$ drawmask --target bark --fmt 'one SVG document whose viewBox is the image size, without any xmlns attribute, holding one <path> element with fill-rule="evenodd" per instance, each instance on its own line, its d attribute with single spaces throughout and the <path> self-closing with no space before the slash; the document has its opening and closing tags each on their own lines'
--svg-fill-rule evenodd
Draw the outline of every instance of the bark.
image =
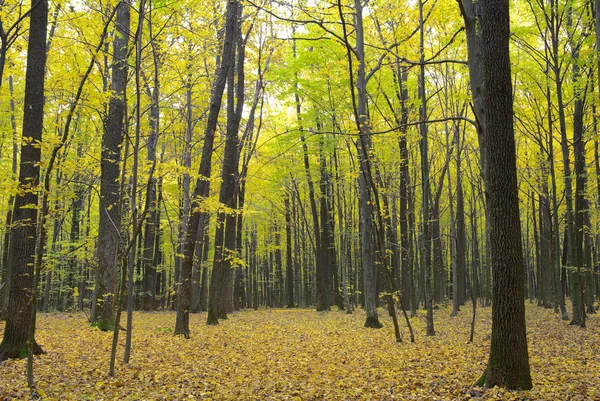
<svg viewBox="0 0 600 401">
<path fill-rule="evenodd" d="M 553 106 L 552 102 L 550 84 L 548 79 L 546 86 L 546 97 L 548 108 L 547 118 L 548 122 L 548 133 L 547 137 L 548 157 L 551 182 L 552 210 L 552 235 L 553 241 L 552 245 L 553 257 L 553 291 L 555 299 L 555 309 L 559 308 L 561 312 L 562 320 L 567 320 L 569 319 L 565 303 L 565 295 L 563 289 L 565 284 L 562 279 L 561 270 L 561 256 L 559 219 L 556 172 L 555 167 L 553 127 Z M 547 61 L 546 70 L 551 69 L 550 61 Z M 550 50 L 546 48 L 546 52 Z"/>
<path fill-rule="evenodd" d="M 32 0 L 31 5 L 33 9 L 30 15 L 30 27 L 28 43 L 23 125 L 20 167 L 19 178 L 20 191 L 15 197 L 12 220 L 15 224 L 11 231 L 8 259 L 10 264 L 11 280 L 8 303 L 8 314 L 2 343 L 0 345 L 0 361 L 11 358 L 23 358 L 29 353 L 38 354 L 43 352 L 33 338 L 35 315 L 34 260 L 37 235 L 36 223 L 37 221 L 38 187 L 40 180 L 41 143 L 43 131 L 45 71 L 46 61 L 46 41 L 48 17 L 48 2 L 44 0 Z M 28 205 L 33 207 L 23 207 Z"/>
<path fill-rule="evenodd" d="M 464 305 L 466 298 L 466 270 L 467 272 L 466 260 L 467 242 L 466 237 L 465 208 L 464 195 L 462 181 L 462 165 L 460 135 L 458 128 L 455 136 L 456 164 L 456 236 L 456 260 L 457 280 L 455 285 L 457 285 L 458 301 L 459 305 Z"/>
<path fill-rule="evenodd" d="M 410 240 L 409 234 L 408 215 L 409 193 L 408 186 L 410 181 L 409 172 L 409 156 L 406 135 L 406 129 L 404 129 L 399 138 L 400 162 L 400 208 L 399 212 L 400 226 L 401 267 L 401 300 L 403 308 L 407 310 L 411 308 L 411 300 L 410 302 L 411 290 L 410 273 L 412 269 L 412 260 L 409 254 Z M 398 73 L 400 77 L 400 97 L 402 113 L 401 121 L 401 125 L 405 125 L 408 121 L 408 90 L 406 85 L 408 76 L 407 70 L 403 70 Z"/>
<path fill-rule="evenodd" d="M 226 17 L 225 40 L 222 52 L 223 55 L 221 65 L 217 73 L 217 80 L 212 96 L 206 128 L 198 179 L 194 191 L 192 207 L 193 212 L 190 217 L 184 245 L 184 258 L 181 268 L 181 279 L 177 291 L 177 313 L 175 334 L 189 337 L 189 315 L 191 299 L 191 289 L 192 271 L 201 213 L 197 210 L 201 205 L 201 199 L 209 196 L 213 147 L 223 95 L 228 75 L 234 64 L 235 38 L 239 4 L 235 1 L 230 1 L 227 5 Z"/>
<path fill-rule="evenodd" d="M 465 24 L 465 30 L 468 54 L 468 63 L 471 93 L 473 101 L 473 109 L 477 123 L 476 127 L 478 137 L 480 156 L 481 173 L 484 180 L 484 186 L 487 181 L 486 153 L 487 145 L 485 132 L 487 126 L 484 100 L 485 92 L 484 72 L 483 72 L 481 44 L 481 31 L 480 27 L 481 21 L 481 1 L 465 0 L 460 0 L 459 5 Z"/>
<path fill-rule="evenodd" d="M 282 254 L 281 249 L 281 234 L 278 232 L 279 228 L 276 223 L 273 227 L 275 231 L 274 238 L 274 243 L 275 249 L 274 253 L 275 265 L 275 272 L 277 283 L 275 287 L 277 290 L 277 307 L 282 308 L 284 304 L 285 284 L 283 278 Z"/>
<path fill-rule="evenodd" d="M 200 307 L 199 311 L 208 311 L 208 271 L 209 257 L 210 241 L 208 231 L 207 229 L 204 235 L 202 250 L 201 259 L 199 263 L 202 275 L 201 279 L 200 302 Z M 206 225 L 208 228 L 209 222 L 207 219 Z"/>
<path fill-rule="evenodd" d="M 372 210 L 370 204 L 371 200 L 370 191 L 371 186 L 369 170 L 370 166 L 370 154 L 372 147 L 370 132 L 371 126 L 367 106 L 367 82 L 365 69 L 364 38 L 362 8 L 360 1 L 355 0 L 356 23 L 356 53 L 358 61 L 356 84 L 357 98 L 355 103 L 357 124 L 360 130 L 360 138 L 357 144 L 360 169 L 359 182 L 359 207 L 360 229 L 360 249 L 363 274 L 363 282 L 364 304 L 366 315 L 365 327 L 379 328 L 383 326 L 379 321 L 377 309 L 376 279 L 375 275 L 376 269 L 374 257 L 375 253 Z"/>
<path fill-rule="evenodd" d="M 2 262 L 2 287 L 0 290 L 0 320 L 5 320 L 7 316 L 10 282 L 11 284 L 11 274 L 10 265 L 8 262 L 8 251 L 10 247 L 10 233 L 12 225 L 12 216 L 14 204 L 14 195 L 10 195 L 8 205 L 3 243 Z M 14 93 L 13 79 L 10 75 L 8 78 L 9 86 L 10 100 L 9 104 L 10 108 L 10 115 L 12 134 L 12 176 L 15 181 L 17 180 L 18 162 L 18 136 L 16 123 Z"/>
<path fill-rule="evenodd" d="M 570 153 L 569 144 L 567 134 L 565 104 L 563 97 L 563 79 L 560 67 L 562 63 L 559 53 L 559 16 L 558 18 L 556 7 L 550 7 L 551 11 L 550 19 L 552 23 L 549 29 L 549 33 L 552 44 L 551 49 L 552 62 L 551 67 L 553 71 L 556 88 L 557 104 L 560 127 L 560 131 L 562 155 L 564 184 L 564 193 L 566 210 L 565 212 L 567 235 L 567 259 L 566 263 L 570 266 L 574 266 L 575 235 L 574 230 L 573 199 Z M 573 318 L 572 322 L 578 323 Z"/>
<path fill-rule="evenodd" d="M 340 178 L 340 171 L 337 151 L 334 149 L 333 157 L 336 175 L 335 180 L 336 183 L 335 190 L 337 198 L 337 208 L 339 231 L 340 235 L 339 258 L 341 269 L 341 282 L 344 308 L 347 314 L 352 314 L 352 306 L 350 301 L 349 288 L 348 272 L 351 260 L 349 257 L 350 253 L 350 242 L 347 234 L 351 231 L 351 216 L 349 216 L 346 201 L 346 197 L 343 191 L 343 184 Z"/>
<path fill-rule="evenodd" d="M 124 119 L 126 106 L 124 97 L 127 83 L 127 59 L 130 25 L 130 19 L 129 6 L 123 2 L 119 7 L 115 23 L 117 32 L 113 42 L 113 61 L 111 89 L 112 93 L 110 98 L 108 116 L 105 122 L 102 139 L 101 170 L 97 255 L 97 265 L 95 275 L 94 301 L 92 308 L 92 322 L 102 330 L 112 330 L 114 323 L 114 294 L 116 290 L 116 267 L 120 244 L 121 212 L 120 203 L 121 199 L 119 177 L 120 179 L 121 145 L 124 139 Z"/>
<path fill-rule="evenodd" d="M 218 212 L 215 237 L 215 251 L 209 291 L 207 324 L 211 325 L 218 324 L 218 319 L 227 319 L 227 313 L 233 311 L 233 273 L 239 258 L 236 245 L 237 219 L 238 172 L 240 155 L 238 133 L 244 105 L 244 48 L 240 27 L 241 5 L 237 3 L 234 7 L 236 13 L 235 34 L 239 45 L 237 56 L 238 79 L 235 83 L 235 68 L 229 69 L 228 80 L 227 127 L 224 153 L 223 158 L 219 199 L 220 204 L 228 210 Z M 231 56 L 235 56 L 235 50 Z"/>
<path fill-rule="evenodd" d="M 320 250 L 321 254 L 322 268 L 319 277 L 319 272 L 317 272 L 317 280 L 322 279 L 326 305 L 339 304 L 339 300 L 335 278 L 336 274 L 335 245 L 332 229 L 332 222 L 331 207 L 329 199 L 331 194 L 330 187 L 330 172 L 328 171 L 326 157 L 324 153 L 324 138 L 321 138 L 321 142 L 319 146 L 320 162 L 320 179 L 319 184 L 321 195 L 319 199 L 320 234 L 321 248 Z"/>
<path fill-rule="evenodd" d="M 550 199 L 548 183 L 548 166 L 547 161 L 543 161 L 541 168 L 541 193 L 539 197 L 540 219 L 539 218 L 540 232 L 540 278 L 539 287 L 542 304 L 545 308 L 551 308 L 553 303 L 557 305 L 556 300 L 553 301 L 554 296 L 553 287 L 553 267 L 554 263 L 552 249 L 552 219 L 550 207 Z"/>
<path fill-rule="evenodd" d="M 419 94 L 421 102 L 420 114 L 421 120 L 420 128 L 421 140 L 420 144 L 421 152 L 422 184 L 423 234 L 423 260 L 424 290 L 425 304 L 427 311 L 427 336 L 432 336 L 435 334 L 433 317 L 433 303 L 431 289 L 431 260 L 430 207 L 429 201 L 430 185 L 429 179 L 428 134 L 428 128 L 425 122 L 427 119 L 427 100 L 425 84 L 424 41 L 423 1 L 419 0 L 420 29 L 420 77 Z"/>
<path fill-rule="evenodd" d="M 509 4 L 502 0 L 482 0 L 481 38 L 482 64 L 486 89 L 484 97 L 484 106 L 487 111 L 487 125 L 485 134 L 488 147 L 486 154 L 489 222 L 491 259 L 493 276 L 493 299 L 491 348 L 487 369 L 478 383 L 490 388 L 494 386 L 527 390 L 532 387 L 529 364 L 525 319 L 523 275 L 523 254 L 522 249 L 516 162 L 516 148 L 513 123 L 513 104 L 509 47 L 510 29 Z"/>
<path fill-rule="evenodd" d="M 182 163 L 185 170 L 182 180 L 183 199 L 180 212 L 181 217 L 178 252 L 182 255 L 184 251 L 185 237 L 187 232 L 190 213 L 190 207 L 191 195 L 190 190 L 191 180 L 190 176 L 192 143 L 194 125 L 193 118 L 192 89 L 193 91 L 191 44 L 189 50 L 188 73 L 186 85 L 186 131 L 185 142 L 182 154 Z M 191 292 L 191 308 L 192 312 L 199 312 L 200 284 L 200 263 L 193 265 L 193 280 Z M 181 270 L 182 258 L 178 256 L 176 259 L 175 272 L 176 282 L 178 282 Z"/>
<path fill-rule="evenodd" d="M 457 316 L 460 309 L 457 283 L 458 279 L 456 248 L 457 239 L 455 219 L 452 186 L 452 179 L 451 174 L 448 174 L 448 192 L 450 235 L 450 254 L 451 262 L 452 284 L 452 300 L 453 310 L 451 314 L 452 317 Z M 447 129 L 446 138 L 446 146 L 449 159 L 451 152 L 451 148 L 449 138 L 450 134 Z"/>
<path fill-rule="evenodd" d="M 588 207 L 585 195 L 587 181 L 586 177 L 585 144 L 583 135 L 584 102 L 578 89 L 576 90 L 574 106 L 573 127 L 573 138 L 575 186 L 575 213 L 574 220 L 575 248 L 572 253 L 573 255 L 573 262 L 570 276 L 571 286 L 572 316 L 571 325 L 578 325 L 585 328 L 586 322 L 585 300 L 583 296 L 584 284 L 582 279 L 586 264 L 584 252 L 584 242 L 586 242 L 588 229 L 586 225 L 587 219 L 587 211 Z M 578 67 L 574 64 L 574 73 L 575 77 L 579 77 Z"/>
</svg>

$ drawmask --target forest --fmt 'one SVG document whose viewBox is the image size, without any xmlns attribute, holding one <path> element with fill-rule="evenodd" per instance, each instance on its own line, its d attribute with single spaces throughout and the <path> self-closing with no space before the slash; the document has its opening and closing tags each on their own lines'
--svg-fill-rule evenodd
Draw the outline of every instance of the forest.
<svg viewBox="0 0 600 401">
<path fill-rule="evenodd" d="M 600 175 L 599 136 L 600 74 L 600 0 L 0 0 L 0 332 L 0 400 L 537 400 L 600 400 Z"/>
</svg>

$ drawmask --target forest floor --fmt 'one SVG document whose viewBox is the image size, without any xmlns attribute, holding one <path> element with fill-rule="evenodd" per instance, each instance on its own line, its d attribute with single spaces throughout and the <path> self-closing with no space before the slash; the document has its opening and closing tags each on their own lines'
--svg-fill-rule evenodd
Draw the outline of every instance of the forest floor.
<svg viewBox="0 0 600 401">
<path fill-rule="evenodd" d="M 89 326 L 83 314 L 41 314 L 38 319 L 37 339 L 47 353 L 35 360 L 36 383 L 45 400 L 143 400 L 150 399 L 291 400 L 463 400 L 475 398 L 490 400 L 600 400 L 600 316 L 591 316 L 586 329 L 571 327 L 551 311 L 527 304 L 527 321 L 530 358 L 534 389 L 527 392 L 508 392 L 494 388 L 483 393 L 471 387 L 484 370 L 490 342 L 491 308 L 478 309 L 475 343 L 468 343 L 471 311 L 465 306 L 458 317 L 450 318 L 448 309 L 435 310 L 436 337 L 425 337 L 424 313 L 412 319 L 417 343 L 411 344 L 406 328 L 402 327 L 403 343 L 395 344 L 391 320 L 385 313 L 381 313 L 384 328 L 379 330 L 363 328 L 364 312 L 359 310 L 350 315 L 340 312 L 318 313 L 312 310 L 262 310 L 237 313 L 217 326 L 205 326 L 205 314 L 191 316 L 192 337 L 188 340 L 172 335 L 175 317 L 173 312 L 138 313 L 134 314 L 133 351 L 130 365 L 118 364 L 115 378 L 107 378 L 112 333 L 104 333 Z M 26 361 L 9 361 L 0 364 L 0 400 L 27 399 Z M 122 331 L 119 354 L 121 360 L 125 335 Z"/>
</svg>

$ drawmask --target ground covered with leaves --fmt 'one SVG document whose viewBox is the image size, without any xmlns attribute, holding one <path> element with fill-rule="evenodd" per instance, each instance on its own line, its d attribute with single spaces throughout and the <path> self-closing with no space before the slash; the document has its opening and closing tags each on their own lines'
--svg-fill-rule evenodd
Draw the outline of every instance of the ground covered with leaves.
<svg viewBox="0 0 600 401">
<path fill-rule="evenodd" d="M 448 309 L 435 310 L 437 336 L 426 338 L 424 314 L 412 320 L 416 335 L 416 343 L 410 344 L 407 330 L 403 327 L 403 343 L 395 344 L 390 317 L 383 316 L 384 329 L 363 329 L 364 313 L 359 310 L 350 315 L 340 312 L 318 313 L 312 310 L 262 310 L 237 313 L 217 326 L 206 327 L 204 313 L 191 318 L 192 338 L 188 340 L 172 335 L 175 314 L 166 312 L 135 313 L 132 361 L 128 366 L 119 364 L 114 379 L 107 376 L 112 335 L 88 326 L 84 315 L 40 315 L 37 339 L 47 353 L 35 360 L 36 378 L 40 393 L 47 400 L 123 400 L 167 399 L 272 400 L 462 400 L 476 398 L 487 400 L 600 400 L 600 317 L 591 316 L 586 329 L 569 326 L 551 311 L 527 305 L 528 334 L 534 390 L 526 392 L 508 392 L 494 388 L 484 393 L 471 386 L 484 370 L 490 340 L 491 312 L 489 308 L 479 310 L 474 344 L 467 343 L 471 312 L 466 307 L 457 318 L 450 318 Z M 0 364 L 0 400 L 27 398 L 28 392 L 25 374 L 25 361 L 10 361 Z"/>
</svg>

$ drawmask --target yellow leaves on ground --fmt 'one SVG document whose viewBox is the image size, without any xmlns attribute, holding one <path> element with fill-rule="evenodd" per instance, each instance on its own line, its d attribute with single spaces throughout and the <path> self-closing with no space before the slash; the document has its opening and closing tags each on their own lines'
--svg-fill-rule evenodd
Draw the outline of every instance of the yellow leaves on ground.
<svg viewBox="0 0 600 401">
<path fill-rule="evenodd" d="M 381 313 L 385 327 L 380 330 L 362 328 L 364 313 L 357 310 L 352 316 L 341 312 L 318 313 L 311 310 L 265 310 L 237 313 L 217 326 L 205 326 L 205 314 L 191 316 L 192 339 L 186 340 L 164 329 L 173 325 L 176 316 L 169 312 L 135 314 L 132 361 L 129 365 L 118 365 L 115 379 L 107 377 L 111 335 L 89 327 L 83 315 L 40 315 L 37 339 L 48 353 L 36 359 L 35 371 L 40 393 L 48 400 L 182 400 L 191 399 L 246 400 L 466 400 L 600 400 L 600 359 L 596 353 L 600 339 L 600 317 L 591 316 L 587 329 L 569 326 L 551 311 L 528 305 L 527 312 L 531 363 L 534 390 L 526 392 L 512 392 L 495 388 L 484 393 L 470 386 L 484 370 L 489 346 L 490 308 L 479 310 L 475 345 L 467 343 L 471 311 L 465 308 L 457 318 L 449 318 L 450 311 L 446 309 L 435 310 L 437 333 L 436 337 L 425 337 L 425 315 L 412 319 L 416 333 L 416 344 L 408 343 L 408 333 L 403 327 L 404 343 L 394 343 L 390 318 Z M 25 361 L 9 361 L 0 365 L 0 399 L 27 399 Z M 124 348 L 121 341 L 119 359 Z"/>
</svg>

